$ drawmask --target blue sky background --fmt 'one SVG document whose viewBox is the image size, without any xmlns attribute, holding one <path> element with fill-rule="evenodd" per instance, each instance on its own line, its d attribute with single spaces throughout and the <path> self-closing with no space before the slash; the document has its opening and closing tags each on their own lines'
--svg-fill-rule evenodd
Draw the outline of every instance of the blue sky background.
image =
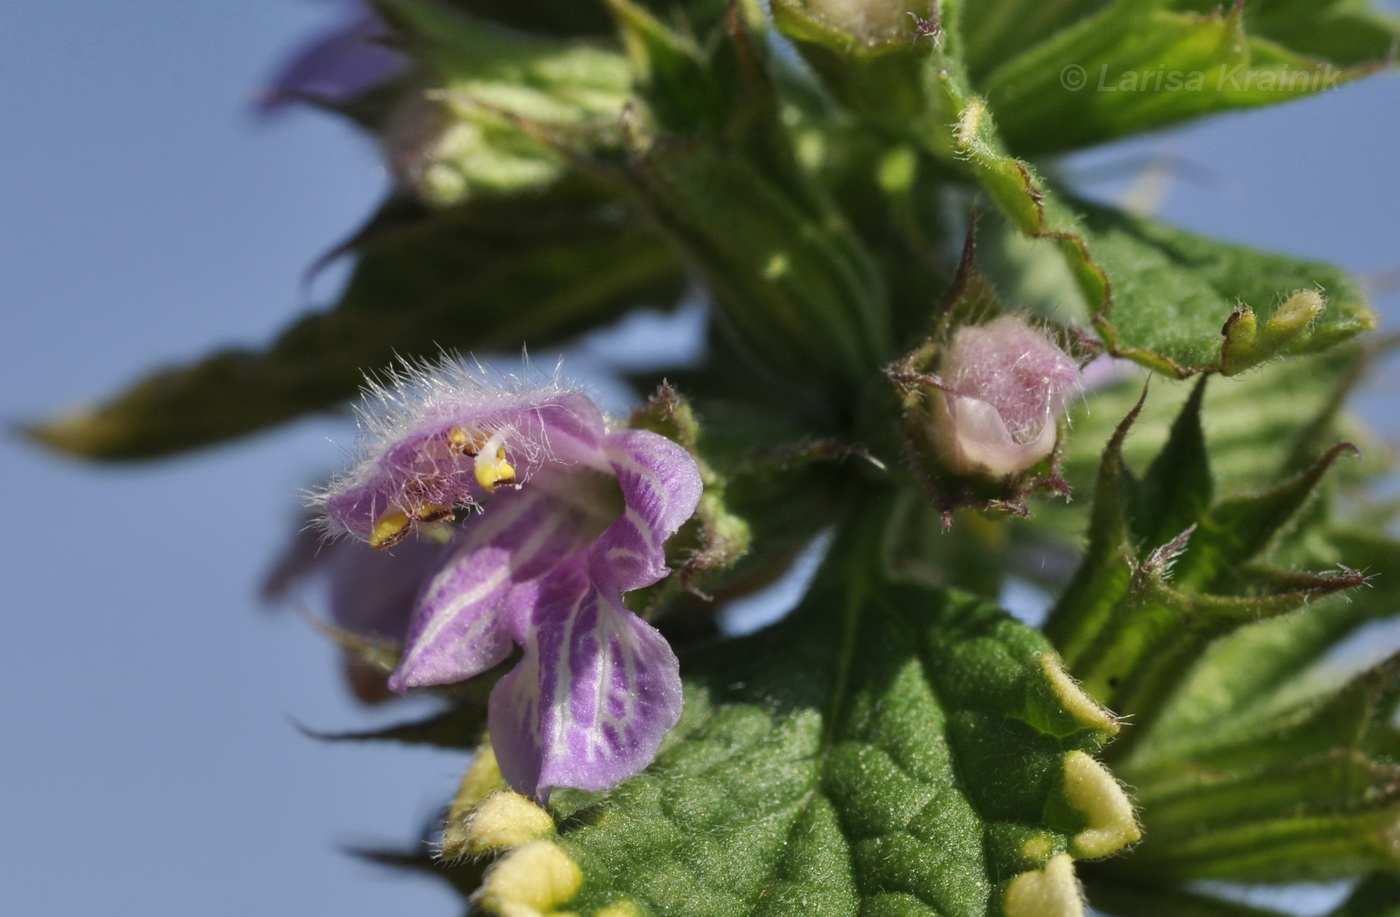
<svg viewBox="0 0 1400 917">
<path fill-rule="evenodd" d="M 293 615 L 271 613 L 257 605 L 256 584 L 297 516 L 298 490 L 331 468 L 349 434 L 338 421 L 314 420 L 220 450 L 138 467 L 93 467 L 60 460 L 8 437 L 0 442 L 0 481 L 9 522 L 0 564 L 0 911 L 16 914 L 138 913 L 154 915 L 457 913 L 456 898 L 428 881 L 400 877 L 342 855 L 341 844 L 408 842 L 454 788 L 463 763 L 459 755 L 390 747 L 322 745 L 298 733 L 291 719 L 329 730 L 372 722 L 342 691 L 335 651 Z M 334 4 L 292 0 L 205 3 L 54 0 L 0 5 L 0 254 L 0 420 L 19 421 L 110 392 L 154 364 L 183 360 L 221 344 L 263 342 L 295 313 L 329 300 L 339 275 L 331 271 L 309 292 L 301 285 L 306 267 L 361 220 L 380 197 L 385 181 L 370 143 L 329 118 L 302 112 L 266 125 L 253 116 L 251 99 L 284 54 L 333 18 Z M 1336 262 L 1363 276 L 1400 271 L 1399 83 L 1387 76 L 1290 106 L 1232 117 L 1080 158 L 1080 173 L 1091 176 L 1128 156 L 1165 151 L 1210 168 L 1220 179 L 1205 186 L 1175 182 L 1160 209 L 1163 216 L 1206 233 Z M 1393 369 L 1374 382 L 1365 407 L 1393 438 L 1400 429 Z M 1393 320 L 1400 301 L 1391 292 L 1377 299 Z M 1109 196 L 1122 184 L 1102 183 L 1089 190 Z"/>
</svg>

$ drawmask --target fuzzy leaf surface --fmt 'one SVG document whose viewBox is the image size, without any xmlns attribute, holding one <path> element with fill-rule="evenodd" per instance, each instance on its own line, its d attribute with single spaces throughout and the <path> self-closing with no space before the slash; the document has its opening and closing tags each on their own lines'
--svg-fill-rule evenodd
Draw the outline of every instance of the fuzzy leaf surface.
<svg viewBox="0 0 1400 917">
<path fill-rule="evenodd" d="M 1319 355 L 1296 357 L 1271 363 L 1237 377 L 1213 380 L 1206 390 L 1201 415 L 1206 418 L 1211 474 L 1220 493 L 1236 493 L 1258 488 L 1259 482 L 1274 479 L 1313 459 L 1340 439 L 1360 444 L 1364 461 L 1337 468 L 1337 473 L 1374 473 L 1381 469 L 1384 449 L 1356 419 L 1338 409 L 1370 361 L 1364 349 L 1345 345 Z M 1077 498 L 1091 494 L 1103 444 L 1141 395 L 1144 374 L 1119 365 L 1123 379 L 1092 391 L 1071 412 L 1072 435 L 1066 439 L 1065 470 Z M 1164 447 L 1169 431 L 1195 386 L 1189 382 L 1153 378 L 1149 398 L 1122 451 L 1130 467 L 1146 468 Z"/>
<path fill-rule="evenodd" d="M 1269 881 L 1336 878 L 1370 868 L 1396 868 L 1394 833 L 1400 825 L 1400 764 L 1392 721 L 1400 692 L 1400 659 L 1392 658 L 1337 685 L 1302 677 L 1310 664 L 1350 629 L 1371 618 L 1393 614 L 1393 596 L 1354 589 L 1366 580 L 1350 566 L 1316 575 L 1299 571 L 1340 562 L 1333 552 L 1352 553 L 1354 565 L 1393 563 L 1395 547 L 1388 539 L 1335 529 L 1328 539 L 1327 502 L 1315 498 L 1324 473 L 1348 447 L 1339 445 L 1271 488 L 1208 502 L 1209 484 L 1199 417 L 1203 388 L 1197 385 L 1160 453 L 1141 481 L 1129 474 L 1120 457 L 1125 422 L 1109 445 L 1100 474 L 1087 561 L 1051 616 L 1048 630 L 1091 691 L 1135 717 L 1132 735 L 1111 749 L 1144 812 L 1147 835 L 1132 857 L 1100 867 L 1113 882 L 1205 878 Z M 1194 521 L 1183 515 L 1162 531 L 1160 521 L 1174 512 L 1159 499 L 1168 494 L 1174 504 L 1196 507 Z M 1163 548 L 1160 538 L 1189 520 L 1193 527 Z M 1324 597 L 1343 588 L 1353 590 L 1354 606 Z M 1313 532 L 1293 529 L 1300 516 Z M 1302 416 L 1302 432 L 1317 427 Z M 1320 419 L 1331 412 L 1324 398 Z"/>
<path fill-rule="evenodd" d="M 560 792 L 553 803 L 561 845 L 582 869 L 582 887 L 567 909 L 584 915 L 630 903 L 654 915 L 1001 914 L 1008 884 L 1061 854 L 1103 856 L 1137 837 L 1130 806 L 1111 817 L 1066 792 L 1068 760 L 1083 764 L 1117 728 L 1111 716 L 1054 676 L 1055 659 L 1041 636 L 991 605 L 969 596 L 891 584 L 867 585 L 831 574 L 842 569 L 840 543 L 810 599 L 783 623 L 753 637 L 719 643 L 686 659 L 686 713 L 651 769 L 602 797 Z M 1128 802 L 1106 771 L 1091 763 L 1089 782 L 1126 807 Z"/>
<path fill-rule="evenodd" d="M 1112 304 L 1098 313 L 1096 324 L 1111 348 L 1157 370 L 1179 375 L 1218 369 L 1221 357 L 1222 327 L 1238 304 L 1250 306 L 1261 324 L 1266 324 L 1290 294 L 1298 290 L 1321 288 L 1328 307 L 1289 345 L 1288 354 L 1323 351 L 1374 327 L 1377 321 L 1358 286 L 1334 266 L 1259 251 L 1186 232 L 1162 223 L 1077 201 L 1075 207 L 1083 214 L 1086 242 L 1112 282 Z"/>
</svg>

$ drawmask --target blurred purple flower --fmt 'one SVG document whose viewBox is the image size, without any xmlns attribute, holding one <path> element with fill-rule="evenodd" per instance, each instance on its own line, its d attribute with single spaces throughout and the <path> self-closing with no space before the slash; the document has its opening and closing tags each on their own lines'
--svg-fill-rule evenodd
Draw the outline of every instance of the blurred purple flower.
<svg viewBox="0 0 1400 917">
<path fill-rule="evenodd" d="M 325 603 L 331 623 L 349 634 L 387 644 L 402 645 L 411 619 L 415 598 L 427 576 L 436 566 L 444 551 L 444 540 L 427 536 L 409 538 L 391 551 L 375 551 L 360 542 L 348 540 L 327 543 L 310 527 L 299 530 L 279 557 L 263 585 L 263 598 L 268 601 L 284 600 L 297 588 L 313 581 L 325 590 Z M 356 697 L 366 704 L 378 704 L 395 697 L 385 686 L 386 676 L 380 668 L 367 662 L 357 651 L 345 649 L 345 678 Z"/>
<path fill-rule="evenodd" d="M 537 389 L 492 386 L 466 366 L 449 361 L 408 372 L 370 393 L 380 404 L 362 415 L 366 451 L 357 466 L 315 498 L 329 532 L 346 532 L 378 548 L 396 545 L 418 525 L 479 508 L 482 516 L 464 524 L 418 593 L 401 663 L 388 682 L 394 690 L 453 683 L 489 670 L 521 647 L 521 662 L 498 682 L 490 700 L 489 727 L 501 771 L 512 788 L 544 800 L 552 787 L 604 790 L 645 768 L 680 714 L 682 699 L 677 660 L 660 633 L 625 608 L 621 594 L 653 583 L 667 574 L 663 542 L 691 516 L 702 492 L 698 466 L 684 448 L 655 433 L 626 429 L 609 431 L 601 413 L 589 398 L 556 382 Z"/>
<path fill-rule="evenodd" d="M 410 538 L 390 551 L 374 551 L 363 544 L 350 541 L 325 543 L 313 529 L 300 530 L 279 558 L 263 586 L 263 596 L 268 601 L 284 600 L 296 587 L 311 579 L 323 580 L 327 591 L 326 602 L 330 620 L 345 631 L 371 639 L 402 643 L 407 631 L 416 594 L 444 551 L 444 542 L 428 538 Z"/>
<path fill-rule="evenodd" d="M 334 107 L 352 102 L 370 90 L 391 79 L 407 68 L 406 59 L 382 43 L 389 33 L 381 19 L 361 0 L 334 0 L 340 7 L 343 24 L 306 43 L 286 61 L 261 96 L 259 108 L 265 113 L 272 113 L 292 103 L 304 101 Z"/>
</svg>

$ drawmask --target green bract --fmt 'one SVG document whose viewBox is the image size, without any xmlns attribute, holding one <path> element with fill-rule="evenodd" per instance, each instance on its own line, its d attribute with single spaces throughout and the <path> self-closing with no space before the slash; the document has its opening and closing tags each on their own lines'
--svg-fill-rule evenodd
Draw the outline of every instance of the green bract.
<svg viewBox="0 0 1400 917">
<path fill-rule="evenodd" d="M 264 349 L 230 351 L 149 376 L 112 400 L 29 427 L 48 446 L 96 460 L 148 458 L 223 441 L 344 403 L 368 371 L 449 351 L 530 351 L 535 357 L 643 307 L 670 309 L 697 288 L 708 304 L 704 355 L 694 364 L 630 378 L 644 405 L 620 425 L 668 437 L 694 456 L 705 491 L 695 515 L 664 548 L 673 576 L 629 593 L 628 605 L 664 634 L 680 659 L 686 710 L 649 768 L 603 792 L 558 791 L 542 806 L 507 791 L 483 731 L 491 689 L 513 663 L 437 691 L 443 709 L 419 723 L 325 738 L 423 743 L 474 750 L 474 761 L 429 843 L 374 857 L 445 877 L 483 913 L 526 915 L 1082 917 L 1087 905 L 1121 917 L 1269 915 L 1217 897 L 1195 881 L 1360 880 L 1332 917 L 1400 915 L 1400 655 L 1345 669 L 1328 655 L 1363 626 L 1395 618 L 1400 602 L 1392 512 L 1365 499 L 1387 458 L 1344 402 L 1382 345 L 1363 337 L 1377 322 L 1359 286 L 1336 267 L 1215 240 L 1079 198 L 1047 157 L 1209 115 L 1322 93 L 1389 66 L 1400 27 L 1361 0 L 1212 2 L 1177 0 L 772 0 L 610 0 L 575 4 L 490 0 L 376 0 L 372 5 L 409 69 L 340 110 L 379 140 L 395 181 L 382 207 L 333 254 L 356 259 L 339 300 L 295 321 Z M 733 636 L 723 612 L 824 549 L 819 572 L 787 618 L 748 636 Z M 328 624 L 371 692 L 397 663 L 400 646 Z M 450 430 L 403 466 L 477 454 L 497 431 Z M 1050 614 L 1039 630 L 998 608 L 1008 583 L 1045 593 Z M 412 508 L 423 527 L 473 524 L 467 513 L 425 503 Z"/>
</svg>

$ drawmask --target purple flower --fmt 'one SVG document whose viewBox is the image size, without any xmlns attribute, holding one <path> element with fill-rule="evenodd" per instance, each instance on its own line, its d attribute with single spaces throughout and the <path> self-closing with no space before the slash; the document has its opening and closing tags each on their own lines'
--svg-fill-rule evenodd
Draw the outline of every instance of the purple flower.
<svg viewBox="0 0 1400 917">
<path fill-rule="evenodd" d="M 1019 473 L 1052 453 L 1057 435 L 1056 420 L 1082 388 L 1077 362 L 1021 316 L 1005 315 L 984 324 L 959 328 L 953 335 L 939 366 L 942 388 L 934 419 L 934 435 L 944 463 L 955 472 L 983 474 L 999 478 Z"/>
<path fill-rule="evenodd" d="M 259 101 L 263 112 L 271 113 L 292 102 L 305 101 L 336 107 L 351 102 L 405 70 L 407 66 L 406 59 L 383 44 L 389 30 L 368 6 L 358 0 L 339 0 L 344 24 L 303 45 L 280 69 Z"/>
<path fill-rule="evenodd" d="M 379 548 L 395 545 L 417 526 L 479 509 L 479 518 L 467 519 L 418 593 L 401 663 L 388 684 L 395 690 L 457 682 L 491 669 L 520 647 L 521 660 L 497 685 L 490 700 L 489 727 L 502 774 L 515 790 L 544 799 L 553 787 L 603 790 L 644 769 L 679 716 L 682 702 L 677 659 L 659 633 L 624 607 L 621 594 L 656 582 L 667 573 L 663 544 L 692 514 L 702 492 L 698 466 L 681 446 L 655 433 L 609 427 L 587 396 L 556 383 L 536 389 L 494 386 L 462 364 L 449 362 L 411 371 L 372 391 L 380 406 L 361 415 L 367 434 L 363 459 L 316 498 L 330 532 L 347 532 Z"/>
</svg>

